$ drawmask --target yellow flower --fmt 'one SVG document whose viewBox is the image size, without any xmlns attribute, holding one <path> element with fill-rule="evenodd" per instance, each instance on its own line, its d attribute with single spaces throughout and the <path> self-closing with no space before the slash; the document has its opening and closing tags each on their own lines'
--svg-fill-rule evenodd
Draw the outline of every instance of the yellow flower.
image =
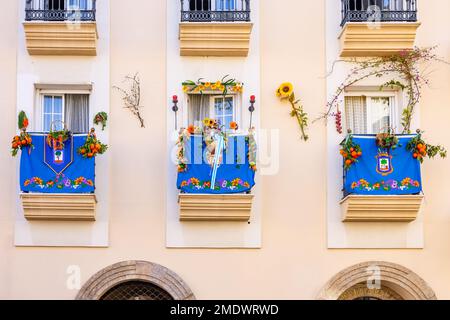
<svg viewBox="0 0 450 320">
<path fill-rule="evenodd" d="M 212 85 L 211 84 L 210 82 L 206 82 L 204 86 L 207 88 L 208 88 Z"/>
<path fill-rule="evenodd" d="M 278 90 L 279 93 L 282 98 L 287 98 L 291 96 L 293 92 L 293 86 L 291 83 L 287 82 L 282 84 L 281 85 Z"/>
<path fill-rule="evenodd" d="M 277 97 L 281 97 L 280 89 L 277 89 L 276 91 L 276 95 Z"/>
<path fill-rule="evenodd" d="M 219 90 L 223 92 L 224 90 L 225 92 L 225 86 L 224 85 L 220 85 Z"/>
<path fill-rule="evenodd" d="M 205 118 L 203 121 L 204 126 L 209 126 L 210 122 L 210 119 L 209 118 Z"/>
<path fill-rule="evenodd" d="M 211 86 L 212 91 L 213 90 L 217 90 L 217 86 L 214 84 L 212 85 Z"/>
<path fill-rule="evenodd" d="M 185 92 L 185 93 L 189 91 L 189 87 L 185 85 L 184 87 L 183 85 L 183 92 Z"/>
<path fill-rule="evenodd" d="M 220 87 L 222 85 L 221 81 L 217 81 L 215 84 L 216 87 Z"/>
<path fill-rule="evenodd" d="M 196 88 L 192 91 L 196 92 L 199 92 L 200 90 L 198 85 L 197 87 L 194 87 Z"/>
<path fill-rule="evenodd" d="M 199 85 L 198 87 L 199 91 L 203 91 L 207 88 L 203 85 Z"/>
</svg>

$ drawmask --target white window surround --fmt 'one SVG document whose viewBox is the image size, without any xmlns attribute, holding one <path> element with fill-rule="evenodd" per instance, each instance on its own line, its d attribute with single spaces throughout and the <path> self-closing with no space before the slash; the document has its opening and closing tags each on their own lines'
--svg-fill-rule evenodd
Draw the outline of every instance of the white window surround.
<svg viewBox="0 0 450 320">
<path fill-rule="evenodd" d="M 37 131 L 39 132 L 44 131 L 44 116 L 43 118 L 44 110 L 44 96 L 63 96 L 63 119 L 64 119 L 65 94 L 76 94 L 91 95 L 92 91 L 88 89 L 64 90 L 56 89 L 58 90 L 44 89 L 36 89 L 36 93 L 34 113 L 31 118 L 34 119 L 32 131 Z"/>
<path fill-rule="evenodd" d="M 395 133 L 400 133 L 402 130 L 400 121 L 401 115 L 403 108 L 400 108 L 401 102 L 401 92 L 397 91 L 367 91 L 351 90 L 346 92 L 345 91 L 344 100 L 347 97 L 365 97 L 367 106 L 367 124 L 371 123 L 370 114 L 371 116 L 371 98 L 390 98 L 390 125 L 395 131 Z M 345 101 L 342 110 L 343 114 L 342 121 L 343 127 L 347 130 L 348 126 L 346 122 L 345 105 Z"/>
<path fill-rule="evenodd" d="M 233 121 L 238 123 L 239 128 L 236 132 L 237 135 L 243 132 L 242 128 L 246 127 L 241 123 L 242 117 L 242 94 L 234 93 L 227 93 L 226 97 L 233 97 Z M 190 125 L 189 120 L 189 95 L 194 94 L 201 94 L 199 93 L 189 93 L 184 95 L 183 100 L 183 106 L 187 106 L 185 108 L 181 106 L 180 110 L 182 114 L 182 127 L 186 127 Z M 220 98 L 225 97 L 219 93 L 212 92 L 208 92 L 203 94 L 210 97 L 210 117 L 213 118 L 215 117 L 214 106 L 214 102 L 216 98 Z"/>
</svg>

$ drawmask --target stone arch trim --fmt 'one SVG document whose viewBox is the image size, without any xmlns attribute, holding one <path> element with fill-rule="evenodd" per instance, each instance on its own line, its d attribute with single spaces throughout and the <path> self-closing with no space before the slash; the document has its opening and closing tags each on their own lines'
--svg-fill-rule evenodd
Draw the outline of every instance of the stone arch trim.
<svg viewBox="0 0 450 320">
<path fill-rule="evenodd" d="M 397 292 L 404 300 L 437 300 L 436 296 L 434 292 L 422 278 L 412 271 L 400 265 L 388 262 L 380 261 L 368 261 L 352 266 L 343 270 L 333 277 L 323 288 L 318 296 L 319 300 L 338 300 L 342 294 L 353 287 L 366 282 L 373 276 L 372 266 L 378 267 L 380 271 L 380 279 L 383 286 L 389 287 Z"/>
<path fill-rule="evenodd" d="M 135 260 L 116 263 L 101 270 L 92 276 L 83 286 L 77 295 L 76 300 L 98 300 L 110 289 L 122 283 L 130 281 L 140 281 L 149 282 L 159 287 L 167 292 L 176 300 L 195 300 L 195 296 L 185 282 L 174 272 L 160 265 L 151 262 L 143 261 L 133 261 Z"/>
</svg>

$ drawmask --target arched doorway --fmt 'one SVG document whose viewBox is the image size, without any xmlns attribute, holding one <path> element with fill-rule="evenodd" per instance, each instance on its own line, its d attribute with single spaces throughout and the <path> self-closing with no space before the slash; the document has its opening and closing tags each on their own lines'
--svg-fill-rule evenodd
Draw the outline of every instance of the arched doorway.
<svg viewBox="0 0 450 320">
<path fill-rule="evenodd" d="M 169 300 L 173 300 L 173 298 L 168 292 L 161 288 L 151 283 L 146 282 L 142 281 L 128 281 L 115 286 L 107 291 L 99 300 L 158 300 L 162 301 Z"/>
<path fill-rule="evenodd" d="M 422 278 L 410 270 L 400 265 L 387 262 L 371 261 L 358 264 L 350 267 L 340 272 L 328 282 L 319 294 L 318 299 L 329 300 L 435 300 L 436 296 L 433 291 Z"/>
<path fill-rule="evenodd" d="M 125 261 L 107 267 L 98 272 L 89 279 L 81 289 L 76 298 L 78 300 L 192 300 L 196 298 L 190 289 L 178 275 L 163 266 L 153 263 L 145 261 Z"/>
</svg>

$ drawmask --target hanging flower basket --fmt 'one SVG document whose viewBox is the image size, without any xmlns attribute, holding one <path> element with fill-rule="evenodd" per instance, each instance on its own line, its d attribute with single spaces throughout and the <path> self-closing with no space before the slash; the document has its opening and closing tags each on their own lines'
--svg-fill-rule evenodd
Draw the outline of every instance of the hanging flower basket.
<svg viewBox="0 0 450 320">
<path fill-rule="evenodd" d="M 64 148 L 64 143 L 69 139 L 71 135 L 70 130 L 69 132 L 66 125 L 63 121 L 59 120 L 57 120 L 52 122 L 50 127 L 50 131 L 47 137 L 46 141 L 49 147 L 53 148 L 55 150 L 63 150 Z M 61 123 L 63 126 L 63 130 L 54 130 L 54 127 L 56 123 Z"/>
</svg>

